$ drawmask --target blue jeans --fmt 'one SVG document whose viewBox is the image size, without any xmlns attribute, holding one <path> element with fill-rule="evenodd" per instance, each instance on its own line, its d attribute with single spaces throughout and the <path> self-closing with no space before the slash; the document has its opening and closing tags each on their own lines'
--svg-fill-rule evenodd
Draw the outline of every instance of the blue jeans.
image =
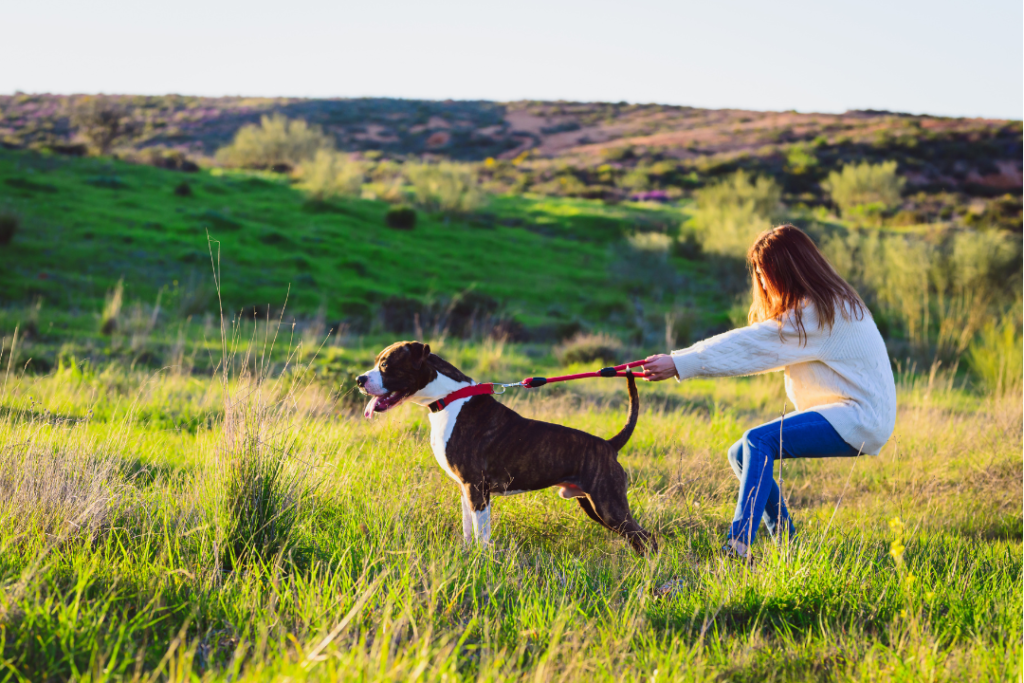
<svg viewBox="0 0 1024 683">
<path fill-rule="evenodd" d="M 730 530 L 730 539 L 736 539 L 749 546 L 754 541 L 761 518 L 773 536 L 785 527 L 791 536 L 796 532 L 773 475 L 773 463 L 780 455 L 780 420 L 778 419 L 747 431 L 728 451 L 728 460 L 740 482 L 740 488 L 736 510 Z M 783 459 L 806 458 L 846 457 L 857 456 L 860 452 L 845 442 L 826 419 L 816 412 L 804 412 L 784 419 L 781 430 Z"/>
</svg>

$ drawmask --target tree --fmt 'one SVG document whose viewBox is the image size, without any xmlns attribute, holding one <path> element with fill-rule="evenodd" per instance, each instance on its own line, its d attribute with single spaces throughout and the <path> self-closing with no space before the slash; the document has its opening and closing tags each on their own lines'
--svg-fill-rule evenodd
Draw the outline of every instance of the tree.
<svg viewBox="0 0 1024 683">
<path fill-rule="evenodd" d="M 89 96 L 75 103 L 71 116 L 71 125 L 87 143 L 94 154 L 107 155 L 118 140 L 132 133 L 136 127 L 131 119 L 129 109 L 115 100 L 100 96 Z"/>
</svg>

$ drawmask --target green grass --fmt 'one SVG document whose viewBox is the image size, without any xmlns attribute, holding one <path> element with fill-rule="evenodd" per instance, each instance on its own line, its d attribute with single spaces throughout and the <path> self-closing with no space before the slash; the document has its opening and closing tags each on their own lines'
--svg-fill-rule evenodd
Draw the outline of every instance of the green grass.
<svg viewBox="0 0 1024 683">
<path fill-rule="evenodd" d="M 129 298 L 153 302 L 162 289 L 164 307 L 197 298 L 189 313 L 212 308 L 208 232 L 224 272 L 223 295 L 229 310 L 282 302 L 290 286 L 289 311 L 310 316 L 322 307 L 330 320 L 347 320 L 362 327 L 372 325 L 380 303 L 395 295 L 430 302 L 473 289 L 500 302 L 504 311 L 530 328 L 577 319 L 624 328 L 633 324 L 635 296 L 647 302 L 653 317 L 671 301 L 659 302 L 658 282 L 616 275 L 615 264 L 631 257 L 621 238 L 637 230 L 675 231 L 684 216 L 678 208 L 609 207 L 598 201 L 500 196 L 480 214 L 461 219 L 421 214 L 415 231 L 385 228 L 386 203 L 355 199 L 313 204 L 278 175 L 212 171 L 187 174 L 103 159 L 76 159 L 26 152 L 0 151 L 0 200 L 22 215 L 24 224 L 12 244 L 0 251 L 0 284 L 7 305 L 42 296 L 51 308 L 97 312 L 107 291 L 123 276 Z M 688 295 L 704 304 L 725 300 L 705 265 L 675 260 L 676 267 L 687 270 Z M 172 190 L 184 180 L 192 187 L 192 196 L 176 196 Z M 708 320 L 722 322 L 724 318 L 711 312 Z M 702 311 L 721 308 L 702 304 Z"/>
<path fill-rule="evenodd" d="M 877 458 L 787 462 L 781 475 L 801 536 L 790 548 L 759 539 L 754 569 L 723 560 L 718 551 L 732 513 L 736 486 L 724 453 L 743 430 L 775 416 L 784 404 L 781 376 L 641 386 L 640 426 L 623 453 L 635 516 L 660 537 L 661 553 L 637 559 L 622 540 L 591 523 L 574 504 L 545 491 L 495 501 L 493 549 L 462 548 L 456 488 L 432 460 L 426 412 L 411 405 L 366 422 L 322 380 L 308 382 L 289 372 L 263 382 L 127 370 L 116 365 L 65 368 L 43 377 L 13 373 L 7 378 L 0 423 L 0 680 L 820 680 L 1017 680 L 1022 662 L 1021 396 L 990 398 L 955 387 L 946 376 L 900 378 L 897 435 Z M 224 563 L 234 530 L 228 493 L 239 452 L 222 420 L 226 397 L 258 419 L 265 447 L 285 445 L 285 477 L 296 494 L 296 523 L 283 553 Z M 625 421 L 625 389 L 619 381 L 593 380 L 509 395 L 501 399 L 525 414 L 609 436 Z M 478 378 L 554 372 L 549 360 L 528 358 L 526 347 L 441 341 L 439 351 Z M 901 519 L 903 553 L 894 556 L 893 518 Z M 344 349 L 357 361 L 370 362 L 373 346 Z M 263 330 L 251 348 L 262 349 Z"/>
</svg>

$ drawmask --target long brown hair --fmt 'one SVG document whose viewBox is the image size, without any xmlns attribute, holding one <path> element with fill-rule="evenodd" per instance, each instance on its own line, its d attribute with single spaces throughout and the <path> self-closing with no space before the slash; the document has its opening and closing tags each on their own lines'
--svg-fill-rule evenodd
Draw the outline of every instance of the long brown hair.
<svg viewBox="0 0 1024 683">
<path fill-rule="evenodd" d="M 805 302 L 814 303 L 820 326 L 833 326 L 837 308 L 845 320 L 852 315 L 861 320 L 866 309 L 864 302 L 854 289 L 841 277 L 804 232 L 789 223 L 761 233 L 750 248 L 747 257 L 752 283 L 752 302 L 748 315 L 748 324 L 773 319 L 780 322 L 780 339 L 784 340 L 781 327 L 783 314 L 792 311 L 800 342 L 806 345 L 806 333 L 802 318 L 802 307 Z"/>
</svg>

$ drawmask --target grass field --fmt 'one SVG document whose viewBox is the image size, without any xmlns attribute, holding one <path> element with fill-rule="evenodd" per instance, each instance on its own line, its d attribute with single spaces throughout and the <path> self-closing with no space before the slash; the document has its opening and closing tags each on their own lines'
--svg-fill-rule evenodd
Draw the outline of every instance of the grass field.
<svg viewBox="0 0 1024 683">
<path fill-rule="evenodd" d="M 647 263 L 623 247 L 623 237 L 635 231 L 675 231 L 684 214 L 678 208 L 634 205 L 607 206 L 598 201 L 511 196 L 495 197 L 486 211 L 464 219 L 420 213 L 417 227 L 410 231 L 387 229 L 383 217 L 390 206 L 383 201 L 351 200 L 311 202 L 280 175 L 208 171 L 186 174 L 105 159 L 79 159 L 0 150 L 0 202 L 23 215 L 25 226 L 1 255 L 0 287 L 8 304 L 43 296 L 53 310 L 94 312 L 100 310 L 105 295 L 123 277 L 127 297 L 153 304 L 161 290 L 164 307 L 183 309 L 186 314 L 209 310 L 213 302 L 207 234 L 215 241 L 225 275 L 223 295 L 228 310 L 281 303 L 291 286 L 290 313 L 312 317 L 321 307 L 329 320 L 347 320 L 365 329 L 373 325 L 375 312 L 392 296 L 428 302 L 472 290 L 500 303 L 503 313 L 532 328 L 580 319 L 617 319 L 619 327 L 633 324 L 635 295 L 651 302 L 653 286 Z M 714 286 L 705 263 L 688 264 L 688 295 L 706 309 L 731 300 Z M 178 197 L 173 189 L 184 181 L 192 195 Z M 727 318 L 721 313 L 708 319 L 721 323 Z"/>
<path fill-rule="evenodd" d="M 897 433 L 878 458 L 784 463 L 780 475 L 800 532 L 790 546 L 759 539 L 753 569 L 725 560 L 718 551 L 732 513 L 736 487 L 724 451 L 744 430 L 784 410 L 781 376 L 641 386 L 642 411 L 637 431 L 620 457 L 631 479 L 631 503 L 640 522 L 659 536 L 661 553 L 642 559 L 551 491 L 497 500 L 493 549 L 462 547 L 457 492 L 430 455 L 426 410 L 410 406 L 366 422 L 341 394 L 352 391 L 286 368 L 265 372 L 266 327 L 238 332 L 224 372 L 211 377 L 131 370 L 117 364 L 62 367 L 45 376 L 8 373 L 0 416 L 0 680 L 739 680 L 1006 681 L 1019 679 L 1022 661 L 1021 396 L 980 396 L 944 374 L 900 376 Z M 592 380 L 502 398 L 525 414 L 611 436 L 625 420 L 625 390 L 620 381 Z M 442 354 L 480 379 L 518 377 L 547 370 L 513 344 L 434 341 Z M 277 482 L 264 528 L 236 497 L 252 463 Z M 369 362 L 375 347 L 349 349 L 355 360 Z"/>
</svg>

